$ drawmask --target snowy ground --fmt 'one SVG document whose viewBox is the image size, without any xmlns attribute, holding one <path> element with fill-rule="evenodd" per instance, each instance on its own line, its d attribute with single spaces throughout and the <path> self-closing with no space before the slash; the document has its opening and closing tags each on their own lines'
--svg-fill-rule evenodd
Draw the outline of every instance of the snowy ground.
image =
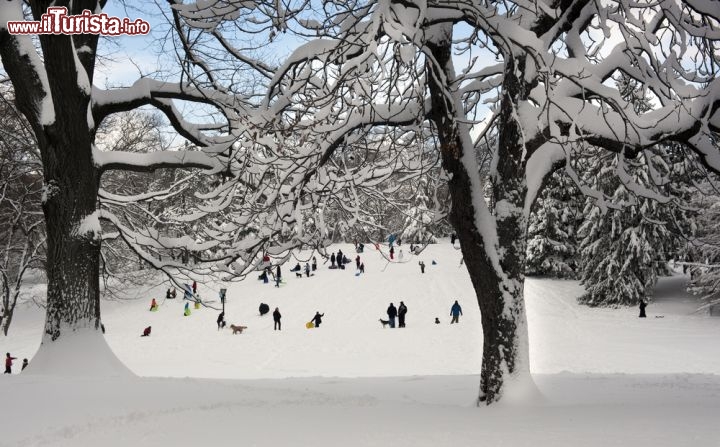
<svg viewBox="0 0 720 447">
<path fill-rule="evenodd" d="M 539 279 L 527 280 L 526 293 L 531 345 L 531 368 L 544 398 L 521 406 L 475 408 L 481 348 L 480 316 L 459 253 L 447 243 L 429 247 L 421 256 L 428 268 L 421 276 L 415 257 L 404 256 L 408 262 L 388 265 L 372 248 L 362 255 L 368 273 L 356 278 L 354 269 L 332 272 L 322 265 L 315 277 L 300 279 L 284 268 L 286 284 L 278 289 L 254 280 L 228 286 L 227 321 L 250 327 L 242 336 L 215 330 L 216 311 L 204 308 L 182 317 L 183 300 L 164 300 L 160 289 L 127 290 L 128 301 L 102 303 L 107 341 L 118 358 L 141 378 L 73 378 L 24 374 L 0 379 L 3 413 L 0 419 L 0 445 L 196 445 L 219 441 L 250 445 L 473 445 L 577 445 L 720 446 L 717 418 L 720 410 L 720 319 L 692 313 L 697 302 L 683 292 L 683 276 L 662 279 L 645 320 L 638 319 L 636 309 L 590 309 L 574 304 L 582 289 L 576 282 Z M 19 358 L 32 356 L 39 342 L 43 315 L 28 308 L 20 310 L 10 336 L 1 340 L 0 353 L 9 351 Z M 401 299 L 409 307 L 407 329 L 383 329 L 378 321 L 391 301 L 397 305 Z M 272 318 L 257 316 L 259 302 L 279 307 L 283 315 L 283 332 L 272 331 Z M 449 325 L 449 307 L 456 298 L 464 307 L 460 325 Z M 317 310 L 326 314 L 321 328 L 308 330 L 303 326 Z M 220 284 L 201 284 L 202 296 L 214 300 Z M 147 312 L 152 296 L 161 303 L 160 312 Z M 146 325 L 153 326 L 152 337 L 138 337 Z"/>
</svg>

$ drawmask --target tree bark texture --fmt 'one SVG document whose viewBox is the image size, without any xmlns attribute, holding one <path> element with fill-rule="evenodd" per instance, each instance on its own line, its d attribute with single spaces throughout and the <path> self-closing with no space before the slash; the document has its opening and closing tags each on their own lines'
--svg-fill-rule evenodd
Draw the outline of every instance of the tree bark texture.
<svg viewBox="0 0 720 447">
<path fill-rule="evenodd" d="M 525 238 L 526 226 L 523 209 L 526 194 L 525 161 L 522 136 L 517 122 L 513 118 L 513 101 L 517 100 L 512 66 L 506 67 L 506 84 L 503 91 L 497 172 L 491 180 L 493 184 L 493 212 L 489 219 L 495 223 L 497 240 L 486 240 L 488 232 L 478 227 L 476 203 L 485 200 L 482 188 L 473 187 L 471 176 L 479 174 L 468 172 L 462 160 L 464 155 L 475 157 L 474 147 L 466 147 L 471 140 L 462 136 L 458 118 L 463 112 L 454 109 L 460 105 L 450 102 L 450 87 L 455 77 L 452 61 L 450 38 L 443 41 L 428 42 L 428 47 L 437 64 L 428 63 L 428 83 L 432 104 L 431 119 L 437 127 L 443 167 L 451 176 L 449 183 L 452 204 L 449 218 L 458 235 L 465 264 L 474 288 L 481 313 L 483 333 L 483 354 L 480 391 L 478 402 L 489 404 L 501 399 L 509 378 L 521 376 L 529 380 L 528 345 L 523 290 L 524 286 Z M 496 262 L 488 253 L 492 251 L 498 253 Z"/>
</svg>

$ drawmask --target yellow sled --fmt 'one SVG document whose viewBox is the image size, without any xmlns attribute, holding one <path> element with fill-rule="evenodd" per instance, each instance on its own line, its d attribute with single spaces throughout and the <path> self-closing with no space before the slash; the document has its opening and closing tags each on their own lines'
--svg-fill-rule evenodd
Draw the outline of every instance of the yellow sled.
<svg viewBox="0 0 720 447">
<path fill-rule="evenodd" d="M 314 324 L 313 322 L 309 322 L 307 323 L 306 323 L 305 327 L 308 329 L 314 328 Z"/>
</svg>

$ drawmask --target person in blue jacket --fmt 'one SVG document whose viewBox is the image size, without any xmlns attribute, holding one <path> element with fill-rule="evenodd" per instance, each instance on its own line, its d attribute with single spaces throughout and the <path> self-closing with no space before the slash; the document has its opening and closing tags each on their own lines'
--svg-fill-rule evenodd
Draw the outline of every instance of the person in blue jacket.
<svg viewBox="0 0 720 447">
<path fill-rule="evenodd" d="M 452 317 L 451 324 L 454 323 L 459 323 L 459 316 L 462 315 L 462 309 L 457 300 L 456 300 L 451 308 L 451 310 L 450 314 Z"/>
</svg>

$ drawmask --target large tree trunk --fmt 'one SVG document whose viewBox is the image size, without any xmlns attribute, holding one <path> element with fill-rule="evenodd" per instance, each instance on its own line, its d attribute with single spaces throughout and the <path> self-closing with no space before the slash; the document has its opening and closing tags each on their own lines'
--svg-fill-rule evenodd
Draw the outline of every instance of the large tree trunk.
<svg viewBox="0 0 720 447">
<path fill-rule="evenodd" d="M 95 130 L 89 110 L 97 37 L 93 35 L 41 35 L 39 39 L 42 49 L 42 58 L 33 53 L 24 37 L 11 36 L 4 31 L 0 36 L 0 54 L 15 89 L 18 109 L 24 114 L 32 126 L 40 148 L 44 173 L 43 210 L 46 220 L 47 242 L 47 277 L 48 281 L 46 321 L 42 352 L 46 345 L 59 339 L 65 333 L 90 328 L 101 340 L 100 327 L 99 278 L 100 241 L 99 225 L 95 215 L 100 172 L 93 163 L 92 152 Z M 69 14 L 79 14 L 83 9 L 96 10 L 99 6 L 97 0 L 80 0 L 73 3 Z M 39 1 L 31 4 L 36 21 L 53 2 Z M 76 53 L 75 48 L 84 48 Z"/>
<path fill-rule="evenodd" d="M 443 167 L 451 176 L 449 187 L 452 201 L 450 220 L 458 235 L 466 267 L 475 290 L 482 317 L 483 339 L 483 353 L 480 390 L 478 402 L 489 404 L 499 400 L 507 392 L 524 392 L 532 382 L 529 372 L 528 336 L 524 303 L 525 220 L 523 213 L 526 191 L 522 141 L 517 125 L 511 116 L 513 98 L 506 92 L 502 104 L 502 112 L 497 172 L 493 177 L 493 213 L 485 202 L 474 148 L 470 140 L 467 126 L 460 123 L 464 118 L 460 103 L 451 92 L 450 86 L 455 78 L 451 57 L 450 30 L 446 33 L 434 32 L 438 40 L 427 43 L 437 64 L 428 63 L 428 71 L 434 73 L 427 78 L 432 102 L 431 118 L 437 127 L 441 150 Z M 509 381 L 518 382 L 508 386 Z"/>
</svg>

